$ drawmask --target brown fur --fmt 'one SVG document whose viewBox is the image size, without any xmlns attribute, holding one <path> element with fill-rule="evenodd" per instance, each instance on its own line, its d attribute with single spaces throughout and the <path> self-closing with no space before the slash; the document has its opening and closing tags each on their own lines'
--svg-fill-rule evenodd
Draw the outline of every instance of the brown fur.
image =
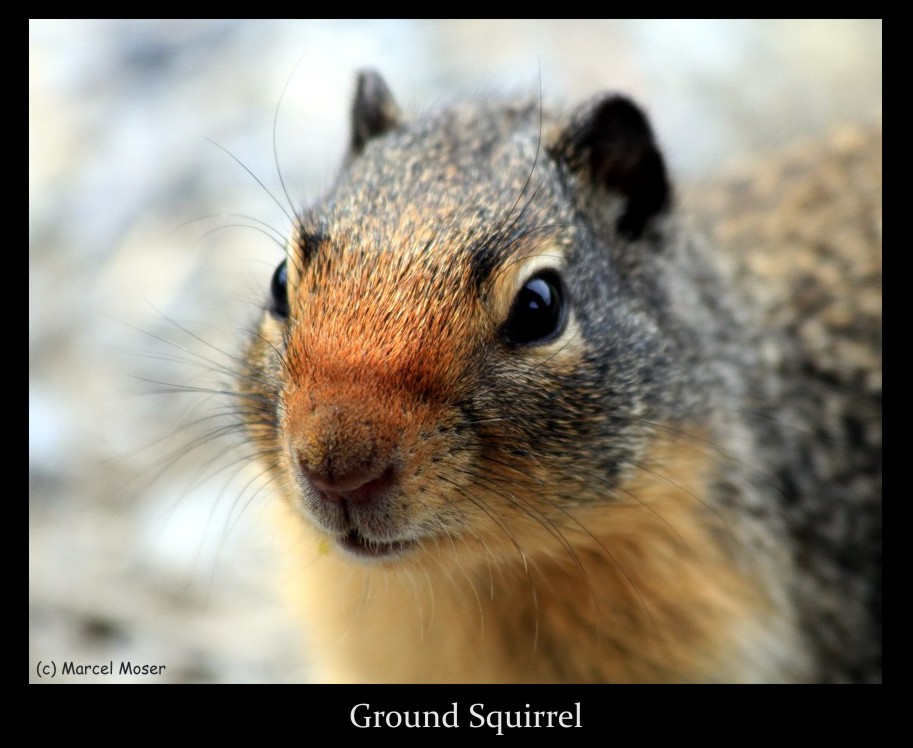
<svg viewBox="0 0 913 748">
<path fill-rule="evenodd" d="M 643 113 L 620 96 L 599 97 L 568 119 L 553 119 L 537 105 L 458 105 L 405 128 L 380 77 L 365 74 L 356 100 L 353 147 L 339 181 L 321 209 L 303 213 L 289 251 L 287 289 L 279 280 L 239 380 L 248 430 L 286 504 L 293 570 L 287 585 L 306 623 L 308 655 L 314 680 L 377 682 L 730 682 L 875 679 L 880 673 L 880 534 L 880 134 L 877 175 L 871 174 L 873 142 L 850 135 L 821 151 L 770 160 L 764 177 L 700 195 L 701 203 L 724 216 L 717 233 L 728 250 L 718 250 L 674 213 L 662 160 Z M 555 334 L 516 341 L 509 329 L 521 288 L 549 276 L 567 293 L 565 322 Z"/>
</svg>

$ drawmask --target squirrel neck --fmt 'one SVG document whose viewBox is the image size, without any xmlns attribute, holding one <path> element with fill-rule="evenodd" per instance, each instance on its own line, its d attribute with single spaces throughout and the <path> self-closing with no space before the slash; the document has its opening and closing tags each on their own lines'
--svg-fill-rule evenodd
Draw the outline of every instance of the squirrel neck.
<svg viewBox="0 0 913 748">
<path fill-rule="evenodd" d="M 668 438 L 625 486 L 622 499 L 611 511 L 599 510 L 563 526 L 534 522 L 498 547 L 460 539 L 458 548 L 443 541 L 428 555 L 392 566 L 354 563 L 303 530 L 294 544 L 297 553 L 313 554 L 306 564 L 298 564 L 292 585 L 313 626 L 307 648 L 322 677 L 332 681 L 409 682 L 431 678 L 439 682 L 752 682 L 807 677 L 808 662 L 788 660 L 794 623 L 781 618 L 751 571 L 736 570 L 726 548 L 733 534 L 723 513 L 708 523 L 708 515 L 717 513 L 696 498 L 713 456 L 690 439 Z M 333 652 L 332 662 L 321 662 L 322 652 Z"/>
</svg>

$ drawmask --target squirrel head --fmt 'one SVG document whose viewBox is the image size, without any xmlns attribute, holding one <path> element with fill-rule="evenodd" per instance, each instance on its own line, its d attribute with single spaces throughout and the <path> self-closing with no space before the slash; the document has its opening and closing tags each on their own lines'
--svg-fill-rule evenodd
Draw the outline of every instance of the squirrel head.
<svg viewBox="0 0 913 748">
<path fill-rule="evenodd" d="M 249 353 L 241 386 L 254 393 L 249 421 L 290 501 L 345 553 L 364 559 L 412 558 L 465 542 L 484 555 L 500 544 L 513 549 L 524 525 L 544 533 L 597 482 L 607 495 L 636 447 L 639 421 L 662 386 L 658 361 L 669 354 L 651 315 L 638 269 L 660 242 L 671 194 L 663 161 L 645 116 L 630 100 L 617 95 L 600 96 L 563 119 L 544 111 L 541 102 L 487 101 L 455 105 L 406 122 L 381 76 L 361 73 L 353 106 L 351 147 L 338 180 L 323 201 L 301 213 L 284 260 L 273 278 L 271 299 Z"/>
</svg>

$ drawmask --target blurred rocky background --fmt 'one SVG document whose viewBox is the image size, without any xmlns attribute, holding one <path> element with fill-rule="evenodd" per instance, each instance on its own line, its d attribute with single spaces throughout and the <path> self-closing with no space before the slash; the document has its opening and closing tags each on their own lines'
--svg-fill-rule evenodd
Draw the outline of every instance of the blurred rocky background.
<svg viewBox="0 0 913 748">
<path fill-rule="evenodd" d="M 39 682 L 39 662 L 166 664 L 161 676 L 60 676 L 55 681 L 253 682 L 307 680 L 306 654 L 299 654 L 296 631 L 283 612 L 270 496 L 237 448 L 237 436 L 219 420 L 229 370 L 280 258 L 290 207 L 314 198 L 330 183 L 345 148 L 355 71 L 368 65 L 382 71 L 407 112 L 482 90 L 542 92 L 546 100 L 571 105 L 603 89 L 632 93 L 649 110 L 674 172 L 683 181 L 704 179 L 729 159 L 823 131 L 839 122 L 877 119 L 882 103 L 882 24 L 877 21 L 40 21 L 29 24 L 29 681 Z"/>
</svg>

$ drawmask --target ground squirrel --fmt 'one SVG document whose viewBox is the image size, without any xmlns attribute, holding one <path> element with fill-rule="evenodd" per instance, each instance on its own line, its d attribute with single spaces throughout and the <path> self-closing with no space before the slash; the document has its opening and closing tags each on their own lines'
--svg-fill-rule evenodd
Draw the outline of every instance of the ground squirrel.
<svg viewBox="0 0 913 748">
<path fill-rule="evenodd" d="M 329 195 L 300 213 L 237 382 L 244 422 L 295 530 L 296 595 L 307 625 L 308 656 L 318 680 L 365 682 L 706 682 L 869 681 L 881 678 L 881 131 L 849 130 L 826 144 L 767 161 L 760 174 L 693 197 L 674 194 L 652 128 L 640 108 L 622 95 L 599 95 L 567 116 L 547 111 L 539 101 L 475 100 L 407 120 L 377 73 L 359 75 L 349 153 Z M 701 232 L 685 214 L 696 206 L 719 217 L 715 238 Z"/>
</svg>

